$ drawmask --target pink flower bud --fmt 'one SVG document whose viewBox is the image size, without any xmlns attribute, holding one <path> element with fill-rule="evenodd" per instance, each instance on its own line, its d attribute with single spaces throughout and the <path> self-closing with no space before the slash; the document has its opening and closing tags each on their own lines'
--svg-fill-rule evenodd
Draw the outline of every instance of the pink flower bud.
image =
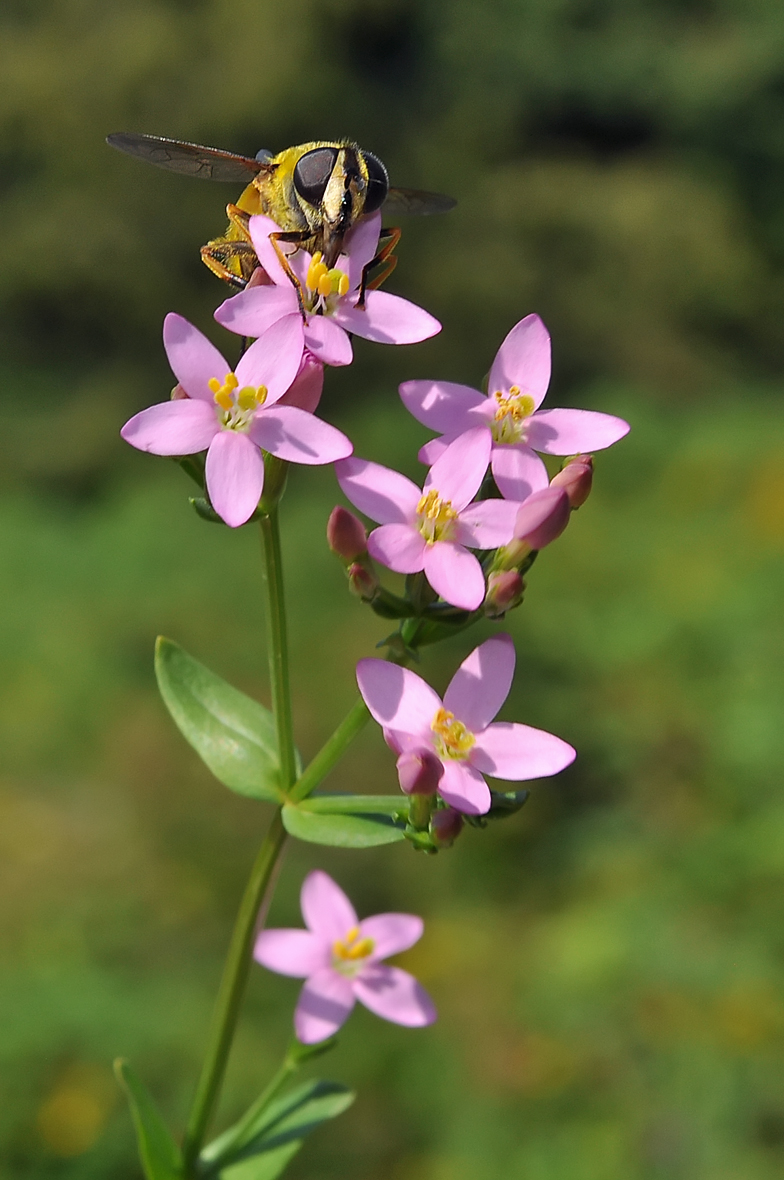
<svg viewBox="0 0 784 1180">
<path fill-rule="evenodd" d="M 349 585 L 351 592 L 364 601 L 371 601 L 375 595 L 379 585 L 378 579 L 372 571 L 359 562 L 354 562 L 348 567 Z"/>
<path fill-rule="evenodd" d="M 324 365 L 305 348 L 298 372 L 292 384 L 277 404 L 282 406 L 287 405 L 313 413 L 318 406 L 323 389 L 324 377 Z"/>
<path fill-rule="evenodd" d="M 487 617 L 494 618 L 500 618 L 510 609 L 518 605 L 521 601 L 525 587 L 525 583 L 517 570 L 505 570 L 489 574 L 488 583 L 488 589 L 484 604 L 484 612 Z"/>
<path fill-rule="evenodd" d="M 432 795 L 436 793 L 440 780 L 443 775 L 443 765 L 432 751 L 421 749 L 402 753 L 396 763 L 401 790 L 410 795 Z"/>
<path fill-rule="evenodd" d="M 463 828 L 463 818 L 460 813 L 450 808 L 447 808 L 433 812 L 430 823 L 430 833 L 434 843 L 440 848 L 447 848 L 451 846 Z"/>
<path fill-rule="evenodd" d="M 245 289 L 250 289 L 255 287 L 272 285 L 273 281 L 263 267 L 259 265 L 253 271 L 250 278 L 247 283 Z"/>
<path fill-rule="evenodd" d="M 522 540 L 533 550 L 540 550 L 557 538 L 564 530 L 569 520 L 570 510 L 569 497 L 563 488 L 551 486 L 534 493 L 522 504 L 517 516 L 514 535 L 516 539 Z"/>
<path fill-rule="evenodd" d="M 330 515 L 326 530 L 328 543 L 333 552 L 347 562 L 354 562 L 367 551 L 367 533 L 363 524 L 353 513 L 341 506 L 336 506 Z"/>
<path fill-rule="evenodd" d="M 190 397 L 179 382 L 171 391 L 170 400 L 186 400 Z"/>
<path fill-rule="evenodd" d="M 579 508 L 587 499 L 591 491 L 593 475 L 593 457 L 588 455 L 574 457 L 554 477 L 551 482 L 550 487 L 560 487 L 566 491 L 571 509 Z"/>
</svg>

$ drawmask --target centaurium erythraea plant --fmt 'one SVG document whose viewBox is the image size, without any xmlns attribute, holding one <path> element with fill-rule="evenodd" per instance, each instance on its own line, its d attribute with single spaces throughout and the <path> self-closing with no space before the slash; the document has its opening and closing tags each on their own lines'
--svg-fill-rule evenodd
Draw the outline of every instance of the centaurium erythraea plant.
<svg viewBox="0 0 784 1180">
<path fill-rule="evenodd" d="M 360 920 L 348 897 L 324 871 L 312 871 L 301 888 L 304 929 L 256 929 L 269 905 L 286 836 L 347 848 L 402 841 L 433 854 L 453 847 L 463 830 L 514 814 L 528 793 L 491 791 L 485 777 L 515 783 L 553 776 L 573 762 L 575 749 L 556 735 L 514 721 L 495 721 L 512 685 L 516 656 L 511 635 L 499 632 L 478 645 L 460 665 L 442 697 L 407 665 L 436 643 L 484 618 L 499 620 L 523 601 L 524 579 L 537 551 L 555 540 L 590 492 L 593 469 L 590 454 L 619 440 L 629 428 L 621 419 L 588 410 L 540 410 L 550 377 L 550 340 L 539 316 L 527 315 L 506 337 L 490 369 L 488 394 L 451 382 L 408 380 L 399 389 L 405 404 L 420 421 L 440 434 L 419 452 L 430 467 L 422 488 L 389 466 L 352 456 L 352 442 L 316 413 L 326 366 L 345 366 L 353 361 L 352 335 L 382 343 L 415 344 L 441 330 L 433 316 L 403 298 L 364 285 L 378 248 L 381 215 L 376 213 L 354 224 L 333 267 L 295 243 L 272 238 L 280 229 L 267 216 L 253 215 L 247 225 L 260 264 L 244 291 L 224 301 L 214 315 L 220 325 L 254 342 L 232 363 L 196 328 L 172 312 L 164 322 L 164 347 L 178 383 L 171 399 L 138 412 L 122 429 L 123 438 L 139 450 L 179 458 L 206 491 L 215 514 L 233 529 L 257 518 L 263 537 L 272 714 L 181 653 L 157 665 L 162 693 L 180 729 L 218 777 L 233 790 L 275 804 L 276 810 L 249 878 L 233 935 L 203 1067 L 182 1147 L 168 1141 L 161 1119 L 146 1127 L 152 1105 L 121 1070 L 134 1107 L 146 1173 L 191 1179 L 216 1174 L 269 1149 L 259 1131 L 281 1084 L 303 1058 L 305 1047 L 322 1045 L 343 1026 L 357 1000 L 381 1018 L 413 1028 L 435 1021 L 434 1002 L 412 975 L 385 961 L 419 941 L 424 921 L 414 914 L 384 913 Z M 279 500 L 288 464 L 332 464 L 345 497 L 379 527 L 370 532 L 345 508 L 334 509 L 327 530 L 330 546 L 345 565 L 352 591 L 398 629 L 381 641 L 388 658 L 361 658 L 355 669 L 360 698 L 304 771 L 294 743 L 279 532 Z M 251 955 L 270 970 L 305 980 L 294 1013 L 295 1044 L 278 1076 L 234 1126 L 204 1147 L 221 1086 Z M 399 793 L 389 796 L 314 793 L 371 715 L 397 758 Z M 374 561 L 408 577 L 400 596 L 383 587 Z M 577 457 L 551 480 L 539 453 Z"/>
</svg>

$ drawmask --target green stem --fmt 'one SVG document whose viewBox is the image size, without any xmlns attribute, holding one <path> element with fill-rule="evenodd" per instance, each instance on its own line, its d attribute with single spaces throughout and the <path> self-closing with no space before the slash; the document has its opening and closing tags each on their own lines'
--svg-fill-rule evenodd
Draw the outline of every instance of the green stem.
<svg viewBox="0 0 784 1180">
<path fill-rule="evenodd" d="M 275 871 L 286 837 L 280 810 L 277 810 L 257 855 L 238 911 L 208 1036 L 207 1049 L 183 1144 L 184 1171 L 187 1176 L 200 1151 L 220 1090 L 238 1018 L 251 961 L 251 954 L 259 918 L 265 917 L 275 884 Z"/>
<path fill-rule="evenodd" d="M 276 871 L 286 837 L 279 808 L 273 818 L 255 861 L 237 915 L 209 1032 L 207 1049 L 183 1144 L 184 1173 L 190 1174 L 201 1149 L 220 1091 L 238 1019 L 251 961 L 252 949 L 258 927 L 262 924 L 274 890 Z M 260 520 L 263 539 L 265 585 L 267 596 L 267 633 L 272 700 L 277 730 L 282 786 L 286 792 L 296 779 L 296 758 L 289 681 L 285 609 L 277 505 L 273 503 Z"/>
<path fill-rule="evenodd" d="M 319 784 L 340 760 L 348 747 L 370 718 L 370 714 L 363 700 L 359 698 L 347 715 L 322 748 L 305 769 L 290 791 L 289 796 L 292 802 L 298 802 L 307 797 Z"/>
<path fill-rule="evenodd" d="M 277 730 L 282 788 L 286 793 L 296 780 L 296 757 L 293 733 L 293 723 L 289 680 L 287 634 L 277 505 L 273 505 L 268 514 L 262 515 L 260 521 L 263 543 L 264 567 L 264 579 L 267 596 L 267 630 L 272 702 Z"/>
</svg>

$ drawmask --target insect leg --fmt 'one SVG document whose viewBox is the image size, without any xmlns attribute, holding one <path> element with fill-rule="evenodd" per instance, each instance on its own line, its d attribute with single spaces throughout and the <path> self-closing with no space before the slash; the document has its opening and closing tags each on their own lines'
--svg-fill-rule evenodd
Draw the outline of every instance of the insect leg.
<svg viewBox="0 0 784 1180">
<path fill-rule="evenodd" d="M 310 231 L 284 231 L 274 232 L 269 235 L 269 239 L 286 274 L 292 283 L 296 291 L 301 314 L 305 317 L 305 307 L 301 284 L 291 267 L 288 260 L 288 255 L 281 249 L 281 243 L 295 243 L 299 245 L 308 239 Z"/>
<path fill-rule="evenodd" d="M 386 280 L 396 267 L 398 261 L 393 253 L 401 237 L 401 230 L 395 226 L 382 230 L 379 240 L 383 244 L 376 255 L 363 269 L 359 295 L 356 307 L 364 308 L 365 297 L 368 290 L 375 290 Z"/>
</svg>

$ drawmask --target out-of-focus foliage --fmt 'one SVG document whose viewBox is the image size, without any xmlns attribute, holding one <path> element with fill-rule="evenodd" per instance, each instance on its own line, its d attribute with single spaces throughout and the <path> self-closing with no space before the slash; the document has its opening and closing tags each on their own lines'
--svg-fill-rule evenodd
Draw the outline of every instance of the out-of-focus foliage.
<svg viewBox="0 0 784 1180">
<path fill-rule="evenodd" d="M 175 308 L 217 336 L 210 314 L 224 292 L 198 261 L 198 245 L 221 230 L 232 186 L 202 185 L 126 160 L 103 145 L 104 134 L 125 127 L 247 151 L 347 133 L 383 157 L 397 182 L 450 191 L 461 203 L 450 217 L 407 224 L 391 289 L 420 300 L 445 321 L 441 337 L 406 350 L 357 345 L 353 369 L 329 376 L 323 411 L 356 438 L 358 452 L 415 473 L 420 431 L 396 401 L 397 380 L 431 375 L 478 383 L 506 329 L 536 309 L 553 330 L 556 373 L 551 404 L 584 404 L 629 416 L 633 435 L 597 462 L 596 493 L 531 571 L 526 604 L 508 620 L 520 651 L 516 686 L 504 714 L 553 730 L 579 747 L 579 762 L 558 780 L 537 785 L 521 814 L 430 859 L 401 846 L 349 853 L 292 845 L 271 920 L 295 924 L 300 879 L 316 863 L 331 871 L 366 913 L 391 908 L 424 912 L 428 933 L 407 960 L 438 1000 L 441 1022 L 413 1033 L 355 1014 L 328 1071 L 360 1092 L 354 1108 L 302 1150 L 292 1180 L 775 1180 L 784 1162 L 782 951 L 782 645 L 779 602 L 784 544 L 784 438 L 770 375 L 781 360 L 784 239 L 784 11 L 770 0 L 500 0 L 488 5 L 446 0 L 148 0 L 7 0 L 0 13 L 0 590 L 0 998 L 0 1180 L 132 1180 L 138 1173 L 129 1118 L 109 1072 L 113 1055 L 128 1056 L 177 1128 L 185 1118 L 229 925 L 262 829 L 264 807 L 221 788 L 180 737 L 155 692 L 152 639 L 162 631 L 239 688 L 267 702 L 257 531 L 208 527 L 187 506 L 187 478 L 172 465 L 133 453 L 116 439 L 123 415 L 165 395 L 171 382 L 159 345 L 162 314 Z M 353 665 L 385 634 L 380 622 L 352 598 L 322 536 L 337 491 L 330 471 L 297 471 L 283 505 L 299 745 L 307 759 L 353 701 Z M 296 983 L 255 972 L 221 1117 L 227 1121 L 267 1079 L 285 1045 Z M 394 791 L 394 765 L 377 732 L 365 733 L 333 786 Z M 428 654 L 422 670 L 442 688 L 475 635 Z"/>
</svg>

